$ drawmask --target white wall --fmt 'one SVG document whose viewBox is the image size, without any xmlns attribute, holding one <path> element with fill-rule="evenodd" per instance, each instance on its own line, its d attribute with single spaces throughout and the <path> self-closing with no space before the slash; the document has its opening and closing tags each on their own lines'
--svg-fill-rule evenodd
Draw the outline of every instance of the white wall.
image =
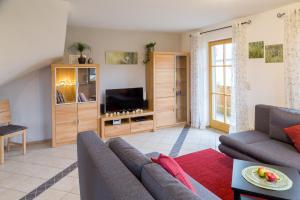
<svg viewBox="0 0 300 200">
<path fill-rule="evenodd" d="M 0 99 L 9 99 L 11 106 L 13 123 L 23 125 L 28 127 L 28 141 L 41 140 L 51 138 L 51 123 L 50 70 L 49 65 L 57 59 L 63 56 L 69 5 L 66 1 L 58 0 L 47 1 L 33 0 L 19 1 L 21 0 L 4 0 L 0 2 L 0 25 L 1 29 L 0 34 Z"/>
<path fill-rule="evenodd" d="M 0 51 L 0 85 L 13 79 L 23 75 L 29 72 L 37 69 L 50 63 L 55 59 L 62 56 L 63 52 L 66 32 L 66 27 L 69 5 L 66 1 L 58 0 L 45 1 L 35 0 L 28 0 L 24 1 L 16 0 L 2 0 L 0 4 L 0 25 L 1 29 L 0 34 L 0 42 L 1 46 Z"/>
<path fill-rule="evenodd" d="M 247 59 L 247 72 L 250 89 L 248 92 L 249 100 L 249 106 L 250 114 L 249 112 L 250 123 L 253 127 L 254 123 L 254 106 L 257 104 L 266 104 L 278 106 L 285 106 L 284 75 L 284 67 L 283 63 L 265 63 L 265 59 Z M 283 20 L 276 17 L 278 12 L 284 12 L 290 9 L 296 8 L 300 8 L 300 2 L 283 7 L 244 18 L 244 20 L 248 19 L 252 19 L 252 24 L 248 25 L 247 36 L 247 42 L 264 41 L 265 45 L 274 44 L 283 44 L 284 38 L 284 25 Z M 231 29 L 227 29 L 205 34 L 207 42 L 221 39 L 230 38 L 232 37 Z M 181 47 L 184 51 L 189 49 L 189 33 L 184 33 L 182 36 L 182 42 Z M 209 30 L 218 27 L 222 27 L 232 23 L 227 21 L 226 23 L 220 24 L 197 31 Z"/>
<path fill-rule="evenodd" d="M 133 87 L 145 87 L 145 66 L 143 62 L 145 52 L 144 49 L 145 44 L 154 41 L 157 43 L 156 48 L 157 51 L 180 51 L 181 38 L 180 34 L 169 33 L 153 32 L 128 31 L 96 29 L 97 28 L 73 27 L 68 27 L 67 31 L 66 48 L 66 55 L 68 52 L 68 47 L 75 42 L 83 42 L 91 45 L 94 62 L 100 64 L 100 94 L 104 94 L 106 89 Z M 138 65 L 105 65 L 105 51 L 134 51 L 138 52 Z"/>
<path fill-rule="evenodd" d="M 28 133 L 27 137 L 28 141 L 36 141 L 43 140 L 51 138 L 51 77 L 50 68 L 51 67 L 47 66 L 27 74 L 26 75 L 2 85 L 0 88 L 0 99 L 8 98 L 11 105 L 12 119 L 13 123 L 21 125 L 28 127 Z"/>
</svg>

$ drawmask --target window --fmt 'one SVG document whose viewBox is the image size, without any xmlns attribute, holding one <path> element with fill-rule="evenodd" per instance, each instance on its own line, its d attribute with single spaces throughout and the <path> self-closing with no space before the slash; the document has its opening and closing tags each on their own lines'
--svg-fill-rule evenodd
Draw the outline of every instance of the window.
<svg viewBox="0 0 300 200">
<path fill-rule="evenodd" d="M 231 80 L 232 76 L 231 72 L 232 68 L 232 39 L 227 39 L 225 40 L 215 41 L 209 43 L 209 63 L 210 85 L 210 126 L 225 132 L 229 131 L 230 118 L 231 114 Z"/>
</svg>

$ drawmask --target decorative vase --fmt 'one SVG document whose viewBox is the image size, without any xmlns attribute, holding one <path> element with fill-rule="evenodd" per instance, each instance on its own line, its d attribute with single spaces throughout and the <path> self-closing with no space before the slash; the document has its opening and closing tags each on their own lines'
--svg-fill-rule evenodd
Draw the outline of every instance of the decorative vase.
<svg viewBox="0 0 300 200">
<path fill-rule="evenodd" d="M 93 59 L 90 57 L 88 60 L 88 64 L 93 64 Z"/>
<path fill-rule="evenodd" d="M 81 55 L 78 59 L 78 63 L 81 64 L 85 64 L 86 62 L 86 57 L 81 54 Z"/>
</svg>

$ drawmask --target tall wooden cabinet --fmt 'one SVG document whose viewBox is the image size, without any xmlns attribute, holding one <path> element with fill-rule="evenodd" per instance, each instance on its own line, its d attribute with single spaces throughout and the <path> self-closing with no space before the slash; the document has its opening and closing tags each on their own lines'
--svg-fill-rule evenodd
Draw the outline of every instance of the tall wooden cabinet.
<svg viewBox="0 0 300 200">
<path fill-rule="evenodd" d="M 98 93 L 99 89 L 99 65 L 95 64 L 83 64 L 78 65 L 70 64 L 54 64 L 51 66 L 52 76 L 52 146 L 55 147 L 55 146 L 69 143 L 74 143 L 76 140 L 78 132 L 87 131 L 94 131 L 99 133 L 98 120 L 100 102 Z"/>
<path fill-rule="evenodd" d="M 150 57 L 150 61 L 147 65 L 147 82 L 147 96 L 149 108 L 154 110 L 155 122 L 155 127 L 157 128 L 171 126 L 181 123 L 190 124 L 190 85 L 189 78 L 190 76 L 189 53 L 185 53 L 161 52 L 154 52 Z"/>
</svg>

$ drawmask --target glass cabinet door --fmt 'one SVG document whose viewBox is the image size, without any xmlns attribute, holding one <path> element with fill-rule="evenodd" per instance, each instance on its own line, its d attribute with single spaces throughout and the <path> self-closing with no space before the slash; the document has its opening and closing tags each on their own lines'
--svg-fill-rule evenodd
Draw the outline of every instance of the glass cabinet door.
<svg viewBox="0 0 300 200">
<path fill-rule="evenodd" d="M 76 69 L 74 68 L 56 68 L 55 80 L 56 94 L 56 104 L 72 103 L 76 102 Z"/>
<path fill-rule="evenodd" d="M 185 122 L 187 119 L 187 57 L 185 56 L 176 56 L 176 106 L 177 104 L 176 113 L 176 121 L 179 122 Z"/>
<path fill-rule="evenodd" d="M 78 101 L 79 103 L 88 102 L 92 102 L 96 101 L 96 68 L 78 68 Z"/>
</svg>

